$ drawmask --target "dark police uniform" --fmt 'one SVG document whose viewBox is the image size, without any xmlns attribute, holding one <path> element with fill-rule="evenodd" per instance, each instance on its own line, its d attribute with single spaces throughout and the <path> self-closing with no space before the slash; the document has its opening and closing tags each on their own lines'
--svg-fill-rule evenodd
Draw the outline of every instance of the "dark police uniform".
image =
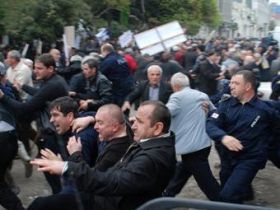
<svg viewBox="0 0 280 210">
<path fill-rule="evenodd" d="M 276 134 L 272 135 L 271 137 L 271 141 L 269 142 L 268 151 L 268 160 L 270 160 L 276 167 L 280 169 L 280 144 L 279 137 L 276 132 Z M 268 105 L 279 111 L 280 111 L 280 100 L 276 101 L 272 101 L 273 100 L 269 101 L 265 101 Z"/>
<path fill-rule="evenodd" d="M 130 93 L 133 88 L 134 84 L 132 76 L 130 74 L 129 68 L 125 59 L 120 55 L 114 52 L 109 53 L 100 64 L 100 72 L 106 76 L 112 83 L 112 95 L 114 103 L 118 104 L 120 106 L 122 105 L 126 96 Z"/>
<path fill-rule="evenodd" d="M 224 146 L 222 146 L 221 157 L 221 170 L 220 175 L 222 187 L 220 194 L 220 199 L 223 201 L 241 203 L 246 188 L 248 188 L 259 169 L 264 168 L 267 158 L 267 147 L 273 131 L 279 133 L 280 129 L 280 118 L 279 113 L 264 102 L 255 97 L 245 104 L 241 104 L 235 97 L 229 97 L 221 102 L 217 110 L 208 117 L 206 128 L 208 135 L 214 140 L 220 142 L 225 135 L 233 136 L 239 140 L 243 146 L 243 150 L 236 152 L 230 151 Z"/>
</svg>

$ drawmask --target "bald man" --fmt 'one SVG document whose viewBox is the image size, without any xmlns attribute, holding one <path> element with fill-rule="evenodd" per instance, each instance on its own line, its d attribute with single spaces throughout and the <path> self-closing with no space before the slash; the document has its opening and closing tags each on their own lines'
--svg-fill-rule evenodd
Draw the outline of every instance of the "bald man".
<svg viewBox="0 0 280 210">
<path fill-rule="evenodd" d="M 146 101 L 140 105 L 136 115 L 136 119 L 132 126 L 135 141 L 129 148 L 119 162 L 104 172 L 90 168 L 83 163 L 75 163 L 71 161 L 66 162 L 43 159 L 35 159 L 32 163 L 39 166 L 39 170 L 62 175 L 66 177 L 70 175 L 74 178 L 79 189 L 91 193 L 89 200 L 91 203 L 82 207 L 86 210 L 99 210 L 103 209 L 110 210 L 122 210 L 120 209 L 130 210 L 135 209 L 147 201 L 160 196 L 174 172 L 176 161 L 174 143 L 175 137 L 173 133 L 169 131 L 171 117 L 167 107 L 160 102 L 156 101 Z M 77 202 L 73 199 L 66 199 L 63 201 L 58 199 L 52 205 L 49 201 L 42 206 L 34 206 L 28 210 L 34 209 L 39 210 L 60 210 L 62 205 L 64 209 L 71 210 L 78 210 Z M 96 114 L 96 123 L 102 125 L 103 122 L 99 120 L 100 113 Z M 101 132 L 101 130 L 96 124 L 95 128 Z M 85 195 L 80 197 L 85 200 Z"/>
<path fill-rule="evenodd" d="M 107 43 L 101 46 L 101 53 L 104 58 L 102 62 L 100 64 L 100 69 L 101 73 L 105 75 L 112 83 L 112 87 L 113 101 L 120 106 L 122 105 L 126 97 L 133 88 L 134 82 L 128 66 L 127 62 L 124 58 L 124 57 L 116 53 L 114 48 L 111 44 Z"/>
<path fill-rule="evenodd" d="M 55 70 L 56 68 L 56 70 L 59 74 L 63 74 L 64 72 L 65 67 L 65 63 L 62 62 L 61 56 L 61 52 L 57 49 L 54 48 L 50 50 L 49 53 L 51 54 L 55 61 L 56 66 Z"/>
<path fill-rule="evenodd" d="M 129 146 L 132 142 L 132 135 L 128 134 L 124 116 L 121 110 L 117 105 L 112 104 L 108 104 L 99 108 L 95 116 L 96 117 L 88 116 L 81 120 L 85 120 L 89 123 L 94 121 L 95 123 L 94 127 L 99 134 L 99 141 L 106 143 L 104 149 L 100 151 L 94 168 L 99 171 L 104 172 L 109 168 L 115 165 L 115 163 L 119 161 L 126 151 Z M 29 210 L 36 209 L 36 210 L 49 208 L 52 209 L 56 208 L 58 202 L 63 203 L 64 209 L 72 209 L 76 204 L 76 199 L 74 194 L 57 194 L 46 197 L 42 197 L 37 199 L 30 205 Z M 68 160 L 71 162 L 82 162 L 83 158 L 81 153 L 82 147 L 80 141 L 73 137 L 69 141 L 67 147 L 70 156 Z M 84 204 L 92 201 L 89 199 L 95 196 L 89 193 L 84 193 L 83 196 Z M 57 206 L 60 208 L 61 204 Z"/>
</svg>

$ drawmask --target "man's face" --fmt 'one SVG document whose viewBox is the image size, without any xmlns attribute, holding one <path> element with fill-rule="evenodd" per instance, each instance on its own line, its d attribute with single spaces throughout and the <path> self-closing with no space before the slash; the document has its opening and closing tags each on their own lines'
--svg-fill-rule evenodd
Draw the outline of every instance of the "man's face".
<svg viewBox="0 0 280 210">
<path fill-rule="evenodd" d="M 61 56 L 60 52 L 57 50 L 51 50 L 50 54 L 51 54 L 56 62 L 58 62 L 60 60 Z"/>
<path fill-rule="evenodd" d="M 210 61 L 214 63 L 215 64 L 219 64 L 221 57 L 221 56 L 217 54 L 213 54 L 213 55 L 208 57 Z"/>
<path fill-rule="evenodd" d="M 152 85 L 158 85 L 160 82 L 161 78 L 161 74 L 159 69 L 155 68 L 151 69 L 150 69 L 147 76 L 150 84 L 150 85 L 154 86 Z"/>
<path fill-rule="evenodd" d="M 47 67 L 42 63 L 38 61 L 36 62 L 35 63 L 34 68 L 34 72 L 36 76 L 36 79 L 39 80 L 43 80 L 48 78 L 52 75 L 54 71 L 53 67 Z"/>
<path fill-rule="evenodd" d="M 84 64 L 83 66 L 82 64 L 83 73 L 85 77 L 86 78 L 90 78 L 95 76 L 96 74 L 96 68 L 90 68 L 88 64 Z"/>
<path fill-rule="evenodd" d="M 11 56 L 9 52 L 5 61 L 9 66 L 14 66 L 18 64 L 16 63 L 18 63 L 16 59 Z"/>
<path fill-rule="evenodd" d="M 116 123 L 112 122 L 112 120 L 108 113 L 104 110 L 98 110 L 95 116 L 95 125 L 94 127 L 99 134 L 99 139 L 102 141 L 106 141 L 110 140 L 115 137 L 114 136 L 115 131 L 116 127 Z"/>
<path fill-rule="evenodd" d="M 132 126 L 132 129 L 134 133 L 134 140 L 137 141 L 144 139 L 151 138 L 155 136 L 155 126 L 151 126 L 151 122 L 150 117 L 152 114 L 154 108 L 152 106 L 148 105 L 143 105 L 145 106 L 140 106 L 137 111 L 135 118 L 135 120 Z"/>
<path fill-rule="evenodd" d="M 50 111 L 51 119 L 50 117 L 50 122 L 54 125 L 56 130 L 59 135 L 61 135 L 67 132 L 71 127 L 71 125 L 74 119 L 74 116 L 72 112 L 67 114 L 65 117 L 62 112 L 61 112 L 56 108 L 55 108 Z"/>
<path fill-rule="evenodd" d="M 242 75 L 236 75 L 231 78 L 230 85 L 231 95 L 236 98 L 240 100 L 241 99 L 242 99 L 244 94 L 246 93 L 246 89 L 248 88 L 248 83 L 246 83 Z"/>
</svg>

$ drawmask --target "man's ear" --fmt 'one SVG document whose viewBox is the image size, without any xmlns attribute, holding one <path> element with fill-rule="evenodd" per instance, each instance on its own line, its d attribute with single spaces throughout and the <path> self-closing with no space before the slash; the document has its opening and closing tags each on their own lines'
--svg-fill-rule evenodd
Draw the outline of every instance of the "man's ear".
<svg viewBox="0 0 280 210">
<path fill-rule="evenodd" d="M 54 66 L 49 66 L 48 69 L 49 71 L 54 72 L 55 72 L 55 70 Z"/>
<path fill-rule="evenodd" d="M 252 88 L 253 88 L 251 83 L 247 82 L 245 85 L 245 87 L 247 91 L 251 89 Z"/>
<path fill-rule="evenodd" d="M 163 123 L 162 122 L 158 122 L 156 123 L 155 123 L 153 127 L 155 128 L 154 132 L 154 136 L 158 136 L 162 134 L 164 127 Z"/>
<path fill-rule="evenodd" d="M 75 119 L 74 114 L 73 112 L 68 112 L 70 113 L 67 113 L 66 117 L 71 121 L 73 121 Z"/>
</svg>

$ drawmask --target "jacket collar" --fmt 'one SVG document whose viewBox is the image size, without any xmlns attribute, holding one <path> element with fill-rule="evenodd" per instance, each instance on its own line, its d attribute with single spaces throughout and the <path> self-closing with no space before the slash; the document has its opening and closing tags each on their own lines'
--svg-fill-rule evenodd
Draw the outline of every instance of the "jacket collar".
<svg viewBox="0 0 280 210">
<path fill-rule="evenodd" d="M 257 96 L 255 95 L 252 99 L 244 104 L 245 106 L 245 104 L 248 105 L 255 106 L 258 100 Z M 240 104 L 241 104 L 239 100 L 233 97 L 232 96 L 231 105 L 232 106 L 236 106 Z"/>
<path fill-rule="evenodd" d="M 139 146 L 143 149 L 148 149 L 157 147 L 162 146 L 174 146 L 175 144 L 175 136 L 173 132 L 170 132 L 170 135 L 161 137 L 153 138 L 152 138 L 148 140 L 143 142 L 139 142 Z"/>
</svg>

